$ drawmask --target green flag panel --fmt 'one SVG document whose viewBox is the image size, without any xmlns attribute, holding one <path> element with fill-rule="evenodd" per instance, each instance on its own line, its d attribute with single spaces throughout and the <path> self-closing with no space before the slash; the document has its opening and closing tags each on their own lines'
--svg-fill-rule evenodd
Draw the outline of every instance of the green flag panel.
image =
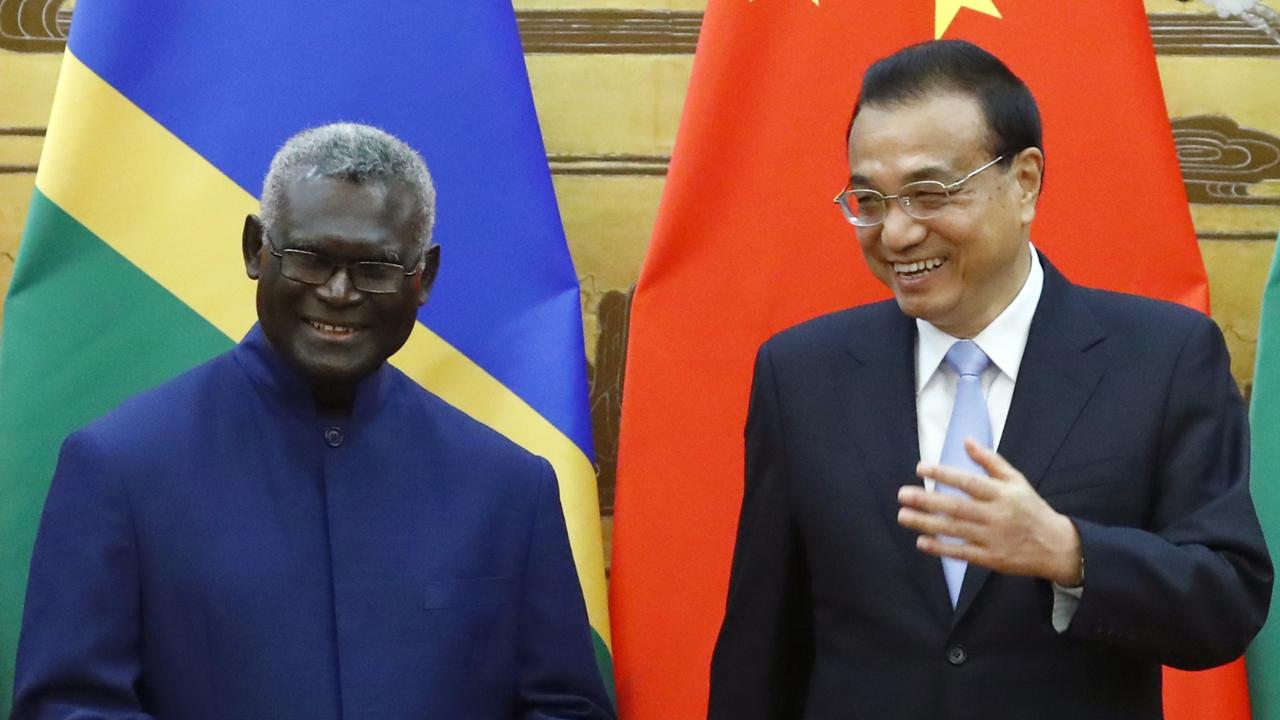
<svg viewBox="0 0 1280 720">
<path fill-rule="evenodd" d="M 1251 491 L 1274 563 L 1280 555 L 1280 252 L 1273 256 L 1272 266 L 1263 298 L 1254 382 L 1250 410 L 1251 434 Z M 1248 652 L 1247 662 L 1253 720 L 1280 720 L 1280 597 L 1274 590 L 1268 621 Z"/>
<path fill-rule="evenodd" d="M 0 340 L 0 526 L 6 535 L 0 538 L 0 718 L 8 716 L 15 656 L 31 550 L 41 510 L 61 442 L 70 431 L 103 414 L 129 396 L 160 383 L 232 346 L 232 341 L 147 276 L 36 189 L 7 298 L 3 336 Z M 227 252 L 238 252 L 234 238 L 229 238 Z"/>
</svg>

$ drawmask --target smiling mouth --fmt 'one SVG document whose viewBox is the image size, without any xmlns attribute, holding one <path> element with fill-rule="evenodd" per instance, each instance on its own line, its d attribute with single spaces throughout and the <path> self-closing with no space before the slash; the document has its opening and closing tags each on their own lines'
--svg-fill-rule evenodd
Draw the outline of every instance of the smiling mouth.
<svg viewBox="0 0 1280 720">
<path fill-rule="evenodd" d="M 360 328 L 356 326 L 348 325 L 327 323 L 308 318 L 306 321 L 313 329 L 326 336 L 337 338 L 348 337 L 354 335 Z"/>
<path fill-rule="evenodd" d="M 899 276 L 906 279 L 916 279 L 924 276 L 946 263 L 945 259 L 937 257 L 909 263 L 892 263 L 892 267 L 895 273 Z"/>
</svg>

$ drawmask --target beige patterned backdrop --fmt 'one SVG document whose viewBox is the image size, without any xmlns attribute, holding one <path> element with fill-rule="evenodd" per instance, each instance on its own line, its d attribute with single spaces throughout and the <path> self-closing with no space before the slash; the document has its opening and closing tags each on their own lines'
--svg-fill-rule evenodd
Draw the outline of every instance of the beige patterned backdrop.
<svg viewBox="0 0 1280 720">
<path fill-rule="evenodd" d="M 515 0 L 528 66 L 565 228 L 581 281 L 602 496 L 608 538 L 630 289 L 635 283 L 652 228 L 689 76 L 705 0 Z M 1220 19 L 1201 1 L 1145 0 L 1146 7 L 1195 223 L 1210 278 L 1214 317 L 1228 336 L 1236 378 L 1247 391 L 1251 384 L 1260 299 L 1280 219 L 1280 43 L 1238 19 Z M 8 286 L 31 192 L 65 35 L 74 13 L 74 0 L 0 0 L 0 291 Z"/>
</svg>

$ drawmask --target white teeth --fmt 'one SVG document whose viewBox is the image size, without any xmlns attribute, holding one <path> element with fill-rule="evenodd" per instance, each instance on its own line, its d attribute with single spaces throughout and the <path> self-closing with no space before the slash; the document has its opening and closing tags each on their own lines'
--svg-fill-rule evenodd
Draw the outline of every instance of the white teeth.
<svg viewBox="0 0 1280 720">
<path fill-rule="evenodd" d="M 913 274 L 934 269 L 946 262 L 940 258 L 930 258 L 925 260 L 908 263 L 893 263 L 893 268 L 896 273 L 903 274 Z"/>
<path fill-rule="evenodd" d="M 349 334 L 354 332 L 354 328 L 347 326 L 340 326 L 332 325 L 315 321 L 308 321 L 311 326 L 325 333 L 338 334 Z"/>
</svg>

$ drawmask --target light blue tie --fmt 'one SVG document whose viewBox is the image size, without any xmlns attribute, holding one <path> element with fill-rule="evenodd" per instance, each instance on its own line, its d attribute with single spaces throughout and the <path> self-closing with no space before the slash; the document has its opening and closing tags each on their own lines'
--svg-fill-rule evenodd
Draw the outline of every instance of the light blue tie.
<svg viewBox="0 0 1280 720">
<path fill-rule="evenodd" d="M 988 357 L 972 340 L 962 340 L 954 343 L 945 356 L 945 362 L 959 374 L 954 406 L 947 429 L 940 460 L 941 464 L 967 472 L 985 475 L 986 471 L 970 458 L 964 447 L 965 438 L 971 438 L 984 447 L 992 448 L 992 433 L 989 415 L 981 383 L 981 373 L 991 364 Z M 950 558 L 941 558 L 952 606 L 957 604 L 967 565 L 966 561 Z M 939 482 L 934 488 L 938 492 L 965 496 L 964 492 Z M 944 535 L 941 541 L 958 545 L 964 541 Z"/>
</svg>

